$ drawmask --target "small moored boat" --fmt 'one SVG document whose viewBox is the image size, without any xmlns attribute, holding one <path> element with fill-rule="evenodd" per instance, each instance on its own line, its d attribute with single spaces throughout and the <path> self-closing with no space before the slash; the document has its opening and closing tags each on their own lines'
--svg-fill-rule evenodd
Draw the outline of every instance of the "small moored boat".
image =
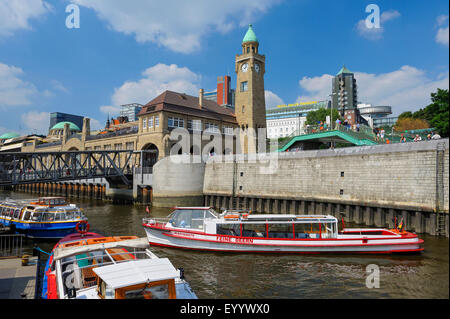
<svg viewBox="0 0 450 319">
<path fill-rule="evenodd" d="M 397 229 L 369 228 L 345 228 L 338 231 L 338 221 L 335 217 L 327 215 L 287 215 L 253 214 L 237 211 L 226 211 L 220 215 L 209 207 L 178 207 L 166 218 L 143 218 L 143 225 L 150 245 L 191 249 L 231 252 L 272 252 L 295 253 L 371 253 L 380 254 L 403 253 L 417 253 L 423 250 L 423 240 L 418 238 L 416 234 Z"/>
<path fill-rule="evenodd" d="M 149 245 L 146 238 L 139 238 L 135 236 L 120 236 L 106 237 L 96 233 L 82 231 L 78 233 L 70 234 L 59 241 L 54 247 L 45 267 L 42 290 L 42 299 L 176 299 L 198 299 L 184 278 L 183 269 L 176 269 L 167 258 L 159 258 L 148 249 Z"/>
<path fill-rule="evenodd" d="M 10 228 L 16 232 L 31 238 L 53 239 L 57 238 L 61 238 L 76 231 L 76 225 L 80 222 L 87 222 L 87 218 L 76 205 L 67 203 L 65 199 L 61 197 L 40 197 L 42 198 L 23 200 L 16 200 L 8 199 L 0 202 L 0 223 Z"/>
</svg>

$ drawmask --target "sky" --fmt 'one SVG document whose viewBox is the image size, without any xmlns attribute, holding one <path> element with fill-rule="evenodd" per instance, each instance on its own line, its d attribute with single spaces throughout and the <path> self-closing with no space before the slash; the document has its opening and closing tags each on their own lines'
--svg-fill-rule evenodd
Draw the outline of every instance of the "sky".
<svg viewBox="0 0 450 319">
<path fill-rule="evenodd" d="M 188 1 L 174 0 L 157 1 L 148 0 L 0 0 L 0 134 L 7 132 L 47 134 L 50 112 L 62 112 L 90 117 L 93 130 L 104 127 L 108 116 L 117 116 L 121 104 L 134 103 L 145 104 L 167 89 L 197 96 L 200 88 L 210 91 L 215 90 L 217 76 L 230 75 L 232 87 L 236 87 L 235 56 L 241 52 L 241 43 L 250 23 L 259 41 L 259 53 L 266 56 L 265 91 L 267 109 L 280 104 L 328 99 L 331 92 L 331 79 L 344 65 L 354 73 L 357 81 L 359 102 L 393 106 L 393 115 L 420 109 L 430 103 L 430 94 L 438 89 L 449 89 L 449 1 L 351 0 L 342 1 L 308 0 L 192 0 Z M 370 5 L 377 5 L 379 15 L 373 10 L 365 10 Z"/>
</svg>

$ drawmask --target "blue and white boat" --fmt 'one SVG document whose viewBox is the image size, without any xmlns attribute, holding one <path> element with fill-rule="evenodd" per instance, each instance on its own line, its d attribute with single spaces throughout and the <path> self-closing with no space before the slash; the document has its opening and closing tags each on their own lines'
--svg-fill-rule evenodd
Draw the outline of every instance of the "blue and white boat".
<svg viewBox="0 0 450 319">
<path fill-rule="evenodd" d="M 61 197 L 43 197 L 36 199 L 21 200 L 7 199 L 0 202 L 0 223 L 8 227 L 17 233 L 23 234 L 27 237 L 31 238 L 50 239 L 61 238 L 76 231 L 77 223 L 87 221 L 86 217 L 76 205 L 67 203 L 65 199 Z"/>
</svg>

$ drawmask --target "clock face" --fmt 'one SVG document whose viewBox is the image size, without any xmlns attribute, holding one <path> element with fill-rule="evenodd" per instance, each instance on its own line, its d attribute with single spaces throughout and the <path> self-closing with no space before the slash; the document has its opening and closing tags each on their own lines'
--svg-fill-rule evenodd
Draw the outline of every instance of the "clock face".
<svg viewBox="0 0 450 319">
<path fill-rule="evenodd" d="M 257 71 L 259 74 L 260 68 L 260 67 L 258 63 L 256 63 L 255 66 L 256 73 Z"/>
<path fill-rule="evenodd" d="M 249 64 L 245 63 L 241 66 L 241 70 L 244 72 L 246 72 L 248 69 L 248 65 Z"/>
</svg>

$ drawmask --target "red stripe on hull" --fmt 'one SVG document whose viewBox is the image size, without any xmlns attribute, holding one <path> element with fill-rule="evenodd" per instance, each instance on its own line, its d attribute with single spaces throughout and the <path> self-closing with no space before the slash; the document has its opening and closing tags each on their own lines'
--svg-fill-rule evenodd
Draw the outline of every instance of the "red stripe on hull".
<svg viewBox="0 0 450 319">
<path fill-rule="evenodd" d="M 194 248 L 172 245 L 163 244 L 159 243 L 150 242 L 149 241 L 150 245 L 162 247 L 167 248 L 176 248 L 188 250 L 206 251 L 223 252 L 246 253 L 261 253 L 294 254 L 348 254 L 395 254 L 400 253 L 404 254 L 409 253 L 419 253 L 425 249 L 423 248 L 413 249 L 399 250 L 377 251 L 333 251 L 335 252 L 327 251 L 322 252 L 316 251 L 312 252 L 308 251 L 287 251 L 275 250 L 271 251 L 263 250 L 226 250 L 218 249 L 198 248 Z"/>
</svg>

